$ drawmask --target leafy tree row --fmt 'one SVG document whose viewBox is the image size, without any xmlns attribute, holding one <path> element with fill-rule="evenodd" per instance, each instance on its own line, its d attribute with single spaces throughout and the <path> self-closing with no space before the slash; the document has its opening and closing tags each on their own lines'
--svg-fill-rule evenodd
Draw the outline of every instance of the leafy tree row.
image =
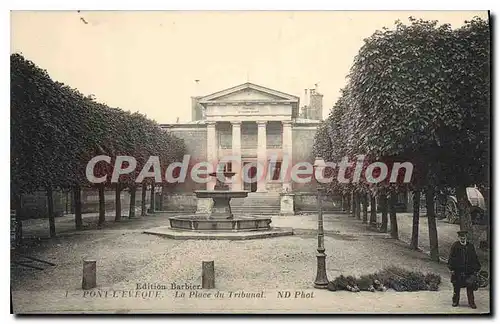
<svg viewBox="0 0 500 324">
<path fill-rule="evenodd" d="M 160 129 L 159 125 L 138 112 L 132 113 L 97 102 L 90 96 L 85 96 L 75 89 L 51 79 L 47 71 L 40 68 L 20 54 L 12 54 L 10 58 L 11 64 L 11 191 L 16 210 L 20 210 L 21 195 L 40 190 L 46 191 L 48 198 L 48 212 L 51 236 L 55 236 L 55 227 L 52 195 L 54 190 L 70 190 L 74 193 L 75 211 L 75 224 L 77 229 L 82 229 L 81 189 L 85 187 L 97 187 L 86 178 L 85 169 L 90 159 L 98 155 L 107 155 L 112 158 L 111 163 L 99 163 L 96 167 L 96 176 L 105 172 L 109 175 L 106 182 L 98 185 L 99 195 L 99 225 L 103 225 L 105 220 L 105 212 L 104 189 L 112 186 L 110 182 L 115 158 L 120 155 L 133 156 L 137 161 L 135 172 L 120 177 L 118 184 L 114 184 L 117 193 L 116 206 L 116 221 L 121 219 L 120 193 L 124 188 L 129 188 L 131 196 L 129 217 L 135 217 L 135 194 L 137 185 L 134 180 L 150 156 L 159 156 L 162 165 L 181 160 L 185 150 L 183 141 Z M 147 178 L 140 184 L 143 188 L 142 214 L 145 215 L 145 201 L 146 187 L 155 181 L 151 178 Z"/>
<path fill-rule="evenodd" d="M 482 189 L 487 200 L 489 196 L 489 155 L 490 133 L 489 124 L 490 100 L 490 35 L 488 22 L 477 17 L 455 30 L 449 24 L 438 25 L 437 21 L 426 21 L 410 17 L 408 26 L 397 20 L 394 28 L 379 30 L 367 39 L 354 60 L 346 85 L 328 117 L 321 125 L 316 135 L 314 148 L 315 154 L 331 161 L 338 161 L 347 155 L 352 162 L 358 154 L 366 154 L 365 167 L 372 161 L 399 162 L 410 161 L 414 165 L 413 178 L 411 184 L 382 182 L 377 184 L 362 182 L 347 185 L 333 182 L 329 189 L 344 194 L 352 194 L 353 214 L 359 218 L 361 200 L 364 206 L 363 221 L 367 222 L 366 207 L 370 199 L 372 204 L 372 215 L 377 195 L 382 213 L 382 232 L 387 230 L 387 213 L 390 212 L 391 236 L 398 239 L 396 212 L 394 206 L 398 192 L 412 190 L 414 195 L 412 248 L 418 248 L 419 205 L 421 192 L 425 192 L 432 260 L 439 260 L 434 200 L 437 193 L 456 194 L 459 203 L 460 229 L 473 230 L 470 215 L 470 207 L 466 193 L 466 187 L 476 185 Z M 370 222 L 376 221 L 376 214 L 370 218 Z"/>
</svg>

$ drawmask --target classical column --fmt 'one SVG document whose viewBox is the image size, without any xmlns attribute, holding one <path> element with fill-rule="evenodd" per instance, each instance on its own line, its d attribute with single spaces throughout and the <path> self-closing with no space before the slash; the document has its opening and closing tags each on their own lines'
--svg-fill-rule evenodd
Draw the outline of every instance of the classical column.
<svg viewBox="0 0 500 324">
<path fill-rule="evenodd" d="M 262 168 L 262 170 L 258 170 L 257 175 L 260 176 L 257 180 L 258 180 L 257 185 L 257 192 L 266 192 L 266 181 L 265 170 L 267 170 L 267 140 L 266 129 L 267 121 L 257 121 L 258 129 L 258 135 L 257 152 L 257 156 L 258 166 Z"/>
<path fill-rule="evenodd" d="M 282 137 L 283 145 L 282 143 L 283 157 L 282 168 L 286 168 L 281 172 L 286 176 L 283 180 L 283 191 L 292 191 L 292 183 L 286 171 L 291 170 L 292 166 L 293 159 L 292 142 L 292 123 L 291 119 L 286 121 L 282 121 Z"/>
<path fill-rule="evenodd" d="M 242 190 L 242 186 L 241 171 L 242 167 L 241 158 L 241 121 L 231 121 L 232 127 L 232 154 L 237 160 L 233 161 L 232 171 L 236 173 L 233 179 L 232 190 Z"/>
<path fill-rule="evenodd" d="M 216 121 L 207 121 L 207 162 L 213 165 L 213 171 L 215 171 L 216 164 L 218 155 L 218 149 L 216 131 Z M 213 178 L 207 183 L 207 190 L 213 190 L 217 179 Z"/>
</svg>

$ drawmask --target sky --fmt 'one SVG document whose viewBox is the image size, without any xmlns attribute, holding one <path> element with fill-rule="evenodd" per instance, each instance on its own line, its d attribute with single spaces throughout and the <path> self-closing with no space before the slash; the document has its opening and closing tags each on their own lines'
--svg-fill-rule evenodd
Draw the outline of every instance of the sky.
<svg viewBox="0 0 500 324">
<path fill-rule="evenodd" d="M 47 71 L 53 79 L 65 83 L 87 95 L 93 94 L 97 100 L 110 106 L 143 113 L 160 123 L 191 121 L 191 96 L 208 94 L 247 82 L 250 82 L 301 97 L 302 106 L 305 88 L 314 88 L 318 83 L 318 91 L 324 95 L 324 117 L 326 117 L 346 83 L 346 78 L 354 58 L 363 44 L 363 40 L 382 27 L 391 28 L 397 18 L 406 23 L 409 16 L 451 24 L 453 28 L 460 27 L 464 21 L 476 16 L 487 19 L 487 11 L 261 11 L 257 12 L 177 11 L 15 11 L 11 13 L 11 53 L 19 53 Z"/>
</svg>

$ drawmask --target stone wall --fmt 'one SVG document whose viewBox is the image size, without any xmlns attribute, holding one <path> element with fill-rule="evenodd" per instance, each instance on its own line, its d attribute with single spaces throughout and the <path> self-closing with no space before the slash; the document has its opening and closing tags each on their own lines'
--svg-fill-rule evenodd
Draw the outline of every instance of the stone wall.
<svg viewBox="0 0 500 324">
<path fill-rule="evenodd" d="M 163 211 L 174 211 L 182 213 L 195 213 L 197 206 L 197 199 L 194 193 L 174 193 L 170 192 L 163 195 Z"/>
<path fill-rule="evenodd" d="M 99 212 L 99 197 L 97 189 L 84 189 L 81 194 L 82 208 L 82 213 L 95 213 Z M 105 189 L 105 209 L 108 211 L 115 209 L 115 191 L 111 189 Z M 124 201 L 124 196 L 121 192 L 121 201 L 123 207 Z"/>
<path fill-rule="evenodd" d="M 187 150 L 187 152 L 190 156 L 190 167 L 186 176 L 185 182 L 169 186 L 169 191 L 176 192 L 186 192 L 190 193 L 196 190 L 202 190 L 206 189 L 206 184 L 201 183 L 197 183 L 191 180 L 190 172 L 193 165 L 199 162 L 205 162 L 207 155 L 206 147 L 207 143 L 207 132 L 205 124 L 196 125 L 198 124 L 189 124 L 185 126 L 179 125 L 181 126 L 173 125 L 167 130 L 174 135 L 184 140 Z"/>
<path fill-rule="evenodd" d="M 81 198 L 82 200 L 82 213 L 95 213 L 99 212 L 99 202 L 98 189 L 86 189 L 82 190 Z M 115 210 L 115 189 L 105 189 L 105 210 L 110 211 Z M 130 204 L 130 195 L 128 189 L 124 189 L 121 193 L 120 197 L 121 205 L 122 209 L 127 209 Z M 136 192 L 136 202 L 135 204 L 136 208 L 140 208 L 142 199 L 142 189 L 139 187 Z M 146 204 L 149 209 L 150 197 L 150 192 L 151 191 L 147 190 L 146 195 Z M 73 206 L 71 211 L 74 212 Z"/>
<path fill-rule="evenodd" d="M 40 218 L 47 218 L 48 216 L 47 196 L 45 191 L 38 191 L 31 194 L 25 194 L 21 196 L 21 210 L 20 217 L 21 219 Z M 67 196 L 65 193 L 57 191 L 53 191 L 54 209 L 55 217 L 61 216 L 66 212 L 67 206 Z"/>
<path fill-rule="evenodd" d="M 47 197 L 45 191 L 39 191 L 32 194 L 28 194 L 22 195 L 21 219 L 42 218 L 47 218 Z M 54 199 L 54 210 L 56 218 L 65 214 L 70 214 L 74 213 L 74 201 L 72 192 L 68 192 L 54 191 L 53 195 Z M 99 201 L 98 190 L 93 188 L 84 188 L 81 193 L 82 205 L 82 213 L 99 213 Z M 115 210 L 115 193 L 114 189 L 105 189 L 105 210 L 110 211 Z M 123 209 L 127 209 L 130 204 L 130 195 L 127 188 L 121 192 L 121 204 Z M 141 206 L 142 193 L 139 187 L 136 194 L 136 208 Z M 149 209 L 150 195 L 149 190 L 146 195 L 146 203 Z"/>
<path fill-rule="evenodd" d="M 294 197 L 295 209 L 296 213 L 316 213 L 318 209 L 317 200 L 317 192 L 310 192 L 308 193 L 304 192 L 302 193 L 296 193 Z M 324 195 L 322 202 L 322 209 L 324 212 L 341 211 L 341 197 L 339 196 Z"/>
</svg>

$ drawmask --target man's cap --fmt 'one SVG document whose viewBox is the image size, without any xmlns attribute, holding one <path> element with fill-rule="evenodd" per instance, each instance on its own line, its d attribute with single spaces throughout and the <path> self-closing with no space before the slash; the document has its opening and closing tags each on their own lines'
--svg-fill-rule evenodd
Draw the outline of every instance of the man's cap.
<svg viewBox="0 0 500 324">
<path fill-rule="evenodd" d="M 457 232 L 458 236 L 466 236 L 468 233 L 468 231 L 464 230 L 459 231 Z"/>
</svg>

